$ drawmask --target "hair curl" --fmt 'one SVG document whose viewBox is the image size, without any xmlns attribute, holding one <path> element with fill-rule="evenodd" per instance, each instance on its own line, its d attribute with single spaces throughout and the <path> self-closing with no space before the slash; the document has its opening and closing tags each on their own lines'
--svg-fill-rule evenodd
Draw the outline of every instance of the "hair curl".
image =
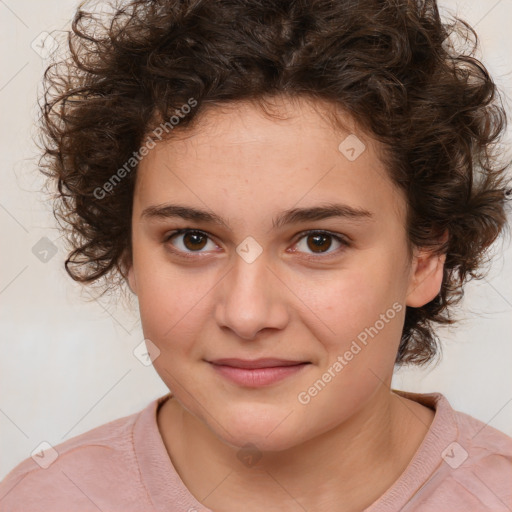
<svg viewBox="0 0 512 512">
<path fill-rule="evenodd" d="M 59 185 L 53 209 L 72 247 L 65 264 L 69 276 L 83 284 L 101 280 L 105 289 L 124 283 L 124 264 L 131 259 L 131 216 L 136 168 L 103 199 L 94 194 L 126 162 L 160 120 L 167 119 L 193 96 L 199 105 L 180 121 L 179 129 L 189 127 L 207 107 L 242 100 L 262 100 L 279 95 L 325 101 L 348 112 L 361 128 L 386 147 L 388 173 L 408 198 L 406 227 L 410 246 L 429 247 L 446 255 L 442 288 L 437 298 L 420 308 L 408 307 L 396 363 L 423 364 L 433 359 L 439 350 L 434 324 L 453 324 L 451 309 L 463 296 L 463 284 L 471 278 L 480 278 L 487 251 L 506 225 L 506 167 L 498 159 L 496 148 L 507 121 L 496 87 L 483 64 L 475 57 L 478 41 L 475 31 L 458 17 L 442 22 L 435 0 L 135 0 L 111 6 L 111 14 L 77 11 L 68 35 L 68 56 L 46 69 L 42 104 L 43 172 Z M 466 52 L 456 49 L 457 40 L 470 47 Z M 440 245 L 438 241 L 446 229 L 450 236 Z"/>
</svg>

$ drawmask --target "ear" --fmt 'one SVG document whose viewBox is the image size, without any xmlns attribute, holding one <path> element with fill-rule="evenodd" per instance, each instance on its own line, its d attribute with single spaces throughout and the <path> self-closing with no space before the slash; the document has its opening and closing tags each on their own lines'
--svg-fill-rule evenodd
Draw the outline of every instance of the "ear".
<svg viewBox="0 0 512 512">
<path fill-rule="evenodd" d="M 444 265 L 447 254 L 435 254 L 434 249 L 428 249 L 415 249 L 411 267 L 410 279 L 406 299 L 406 305 L 412 307 L 420 307 L 426 304 L 432 300 L 439 294 L 442 285 Z M 448 238 L 448 233 L 446 231 L 440 241 L 442 245 Z"/>
</svg>

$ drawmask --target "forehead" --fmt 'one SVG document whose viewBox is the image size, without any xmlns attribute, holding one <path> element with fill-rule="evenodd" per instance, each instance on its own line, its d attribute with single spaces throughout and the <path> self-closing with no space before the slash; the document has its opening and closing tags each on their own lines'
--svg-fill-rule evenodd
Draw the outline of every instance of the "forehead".
<svg viewBox="0 0 512 512">
<path fill-rule="evenodd" d="M 170 139 L 160 142 L 139 164 L 135 202 L 139 210 L 149 205 L 180 201 L 228 211 L 229 216 L 261 214 L 291 208 L 296 205 L 311 206 L 320 202 L 342 203 L 355 207 L 380 211 L 384 214 L 404 217 L 404 197 L 392 182 L 381 158 L 382 147 L 360 130 L 348 115 L 338 112 L 336 118 L 342 123 L 334 127 L 326 104 L 284 99 L 273 106 L 274 116 L 266 115 L 259 106 L 249 102 L 239 102 L 209 109 L 203 112 L 190 129 L 178 131 Z"/>
</svg>

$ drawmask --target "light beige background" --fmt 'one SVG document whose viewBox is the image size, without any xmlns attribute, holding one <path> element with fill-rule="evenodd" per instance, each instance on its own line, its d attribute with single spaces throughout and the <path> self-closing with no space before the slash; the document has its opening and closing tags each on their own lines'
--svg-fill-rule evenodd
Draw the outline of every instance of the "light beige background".
<svg viewBox="0 0 512 512">
<path fill-rule="evenodd" d="M 105 302 L 84 302 L 79 286 L 68 277 L 63 268 L 65 251 L 45 197 L 41 192 L 42 180 L 37 171 L 37 151 L 33 142 L 41 75 L 47 62 L 39 56 L 37 45 L 42 33 L 64 30 L 78 2 L 74 0 L 0 0 L 0 46 L 1 162 L 0 219 L 2 229 L 0 270 L 1 336 L 0 385 L 0 479 L 44 440 L 55 444 L 111 420 L 139 411 L 151 400 L 166 393 L 167 389 L 151 366 L 145 367 L 132 353 L 143 339 L 138 314 Z M 440 391 L 446 395 L 454 407 L 512 435 L 512 248 L 508 240 L 496 244 L 496 251 L 502 254 L 497 258 L 487 279 L 468 287 L 462 310 L 464 320 L 455 331 L 440 331 L 444 342 L 444 358 L 436 368 L 403 370 L 395 378 L 394 387 L 419 392 Z M 512 4 L 510 0 L 452 0 L 441 5 L 453 9 L 475 26 L 481 38 L 484 61 L 503 90 L 510 111 L 512 92 L 512 34 L 510 27 Z M 44 254 L 44 243 L 51 247 L 50 242 L 56 245 L 58 252 Z"/>
</svg>

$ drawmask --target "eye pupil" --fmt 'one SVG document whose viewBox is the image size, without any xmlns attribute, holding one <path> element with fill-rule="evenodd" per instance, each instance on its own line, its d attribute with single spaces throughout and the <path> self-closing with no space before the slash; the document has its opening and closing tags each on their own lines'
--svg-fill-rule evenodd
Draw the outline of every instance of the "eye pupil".
<svg viewBox="0 0 512 512">
<path fill-rule="evenodd" d="M 184 245 L 190 250 L 199 250 L 203 248 L 206 244 L 206 238 L 203 234 L 195 232 L 189 232 L 184 235 L 183 240 Z M 189 245 L 189 242 L 191 242 L 192 246 Z"/>
<path fill-rule="evenodd" d="M 322 252 L 329 249 L 331 245 L 331 240 L 330 236 L 328 236 L 321 234 L 316 234 L 308 236 L 308 246 L 312 251 L 317 252 Z M 310 244 L 310 239 L 314 240 L 312 244 Z M 320 251 L 317 249 L 321 249 Z"/>
</svg>

